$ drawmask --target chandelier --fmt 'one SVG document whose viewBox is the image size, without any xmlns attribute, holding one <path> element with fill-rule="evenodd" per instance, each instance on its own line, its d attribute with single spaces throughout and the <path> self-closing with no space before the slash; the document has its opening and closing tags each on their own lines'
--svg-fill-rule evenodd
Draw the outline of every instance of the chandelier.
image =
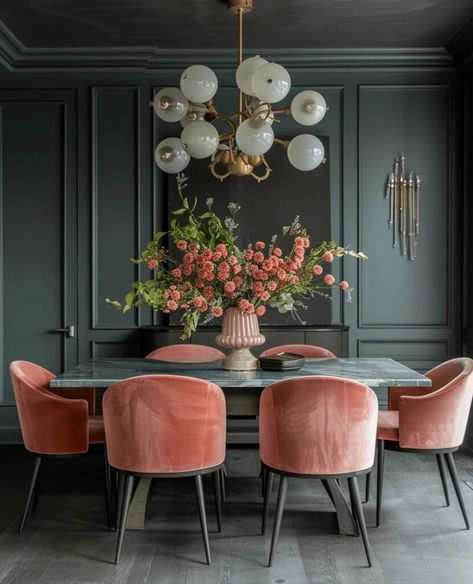
<svg viewBox="0 0 473 584">
<path fill-rule="evenodd" d="M 160 169 L 168 173 L 179 173 L 187 167 L 191 158 L 200 159 L 211 158 L 209 169 L 213 176 L 222 181 L 231 176 L 250 176 L 259 182 L 268 178 L 272 172 L 265 156 L 275 142 L 285 148 L 290 163 L 299 171 L 311 171 L 324 161 L 324 147 L 320 139 L 311 134 L 301 134 L 289 140 L 275 137 L 273 129 L 279 114 L 290 115 L 302 126 L 311 126 L 321 121 L 327 110 L 325 99 L 320 93 L 312 90 L 301 91 L 293 98 L 290 106 L 282 109 L 274 109 L 274 105 L 287 97 L 291 87 L 291 79 L 287 70 L 277 63 L 269 62 L 258 55 L 243 60 L 243 15 L 252 10 L 254 0 L 227 0 L 229 11 L 238 16 L 238 67 L 236 71 L 236 81 L 239 91 L 237 112 L 232 115 L 222 115 L 212 101 L 218 89 L 218 81 L 214 72 L 205 65 L 192 65 L 181 74 L 180 89 L 172 87 L 163 88 L 155 95 L 152 105 L 158 117 L 167 122 L 180 122 L 183 128 L 179 138 L 166 138 L 158 144 L 155 153 L 155 161 Z"/>
</svg>

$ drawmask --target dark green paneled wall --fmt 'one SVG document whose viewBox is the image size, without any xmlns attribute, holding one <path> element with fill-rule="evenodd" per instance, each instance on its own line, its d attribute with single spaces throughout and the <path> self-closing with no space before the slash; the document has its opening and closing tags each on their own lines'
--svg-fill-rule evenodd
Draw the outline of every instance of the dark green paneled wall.
<svg viewBox="0 0 473 584">
<path fill-rule="evenodd" d="M 18 438 L 16 418 L 6 369 L 11 358 L 28 358 L 56 369 L 95 355 L 137 355 L 137 327 L 152 322 L 148 309 L 121 317 L 103 302 L 105 296 L 120 296 L 139 271 L 127 261 L 166 220 L 165 181 L 153 164 L 153 146 L 160 135 L 171 130 L 155 120 L 148 104 L 157 88 L 178 83 L 180 69 L 167 68 L 139 74 L 106 72 L 8 73 L 0 78 L 1 160 L 0 172 L 2 269 L 3 350 L 0 359 L 3 374 L 0 392 L 0 441 Z M 418 62 L 400 67 L 398 60 L 395 67 L 312 66 L 307 62 L 290 70 L 296 87 L 315 87 L 327 96 L 331 108 L 318 133 L 329 137 L 331 226 L 332 238 L 365 251 L 372 259 L 362 266 L 348 260 L 337 272 L 356 287 L 351 305 L 335 298 L 332 313 L 334 322 L 344 322 L 351 327 L 349 353 L 355 356 L 391 356 L 422 370 L 461 351 L 461 306 L 459 288 L 461 273 L 458 236 L 461 219 L 457 208 L 461 199 L 457 125 L 462 115 L 456 72 L 450 67 L 425 67 Z M 417 263 L 411 264 L 391 247 L 383 189 L 393 159 L 402 149 L 410 166 L 420 171 L 424 180 L 421 233 Z M 79 334 L 73 339 L 45 332 L 65 324 L 77 324 Z M 216 68 L 220 83 L 230 93 L 234 70 L 225 66 Z M 284 181 L 284 167 L 276 169 L 278 181 Z"/>
</svg>

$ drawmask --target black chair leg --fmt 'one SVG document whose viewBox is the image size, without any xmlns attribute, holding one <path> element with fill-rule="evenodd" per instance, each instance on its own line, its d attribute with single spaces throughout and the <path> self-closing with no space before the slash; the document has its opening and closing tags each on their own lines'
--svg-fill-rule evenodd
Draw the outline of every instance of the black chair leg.
<svg viewBox="0 0 473 584">
<path fill-rule="evenodd" d="M 348 481 L 349 490 L 350 502 L 350 506 L 352 514 L 354 524 L 355 528 L 355 532 L 354 535 L 358 537 L 360 534 L 360 528 L 359 524 L 355 498 L 353 489 L 350 488 L 350 482 Z"/>
<path fill-rule="evenodd" d="M 218 532 L 221 532 L 221 518 L 222 514 L 221 505 L 221 475 L 220 469 L 213 473 L 214 495 L 216 511 L 217 523 Z"/>
<path fill-rule="evenodd" d="M 207 523 L 205 505 L 202 476 L 197 474 L 194 478 L 195 478 L 195 488 L 201 526 L 202 534 L 204 542 L 205 551 L 207 563 L 209 566 L 211 563 L 210 548 L 209 541 Z"/>
<path fill-rule="evenodd" d="M 383 439 L 377 442 L 378 450 L 377 479 L 377 491 L 376 514 L 376 527 L 380 527 L 380 521 L 382 502 L 383 483 L 384 471 L 384 456 L 385 452 Z"/>
<path fill-rule="evenodd" d="M 280 481 L 279 487 L 277 504 L 274 523 L 269 559 L 268 563 L 268 567 L 272 566 L 275 551 L 278 539 L 284 508 L 287 493 L 287 489 L 288 481 L 287 476 L 282 475 Z"/>
<path fill-rule="evenodd" d="M 25 523 L 35 492 L 35 490 L 42 461 L 42 457 L 37 456 L 34 461 L 33 471 L 28 494 L 25 506 L 19 528 L 20 535 L 23 531 Z"/>
<path fill-rule="evenodd" d="M 128 514 L 129 507 L 131 500 L 134 482 L 134 477 L 131 475 L 127 475 L 126 478 L 120 517 L 120 521 L 116 551 L 115 560 L 115 564 L 118 564 L 121 552 Z"/>
<path fill-rule="evenodd" d="M 449 453 L 445 453 L 445 457 L 450 474 L 454 487 L 461 510 L 465 523 L 467 531 L 470 527 L 470 526 L 460 485 L 457 472 L 452 453 L 448 452 Z"/>
<path fill-rule="evenodd" d="M 370 547 L 368 538 L 366 525 L 360 495 L 357 478 L 355 477 L 349 477 L 348 482 L 350 491 L 350 495 L 353 502 L 357 521 L 361 534 L 369 567 L 373 566 L 372 565 Z"/>
<path fill-rule="evenodd" d="M 266 488 L 266 483 L 268 472 L 265 466 L 261 463 L 259 478 L 261 478 L 261 495 L 264 499 L 265 496 Z"/>
<path fill-rule="evenodd" d="M 116 512 L 115 531 L 117 531 L 119 527 L 121 519 L 121 512 L 123 501 L 124 492 L 125 484 L 125 475 L 121 473 L 117 473 L 117 483 L 118 481 L 117 489 L 116 508 Z"/>
<path fill-rule="evenodd" d="M 225 466 L 224 466 L 218 471 L 220 475 L 220 491 L 221 501 L 224 502 L 226 501 L 226 497 L 225 478 L 228 476 L 227 473 Z"/>
<path fill-rule="evenodd" d="M 371 472 L 367 474 L 366 473 L 365 484 L 365 503 L 369 502 L 370 497 L 371 485 Z"/>
<path fill-rule="evenodd" d="M 263 509 L 262 522 L 262 530 L 261 532 L 264 536 L 266 529 L 270 502 L 274 479 L 274 475 L 270 470 L 265 469 L 266 476 L 265 483 L 265 489 Z"/>
<path fill-rule="evenodd" d="M 104 467 L 106 492 L 106 508 L 108 528 L 111 529 L 113 521 L 112 516 L 112 497 L 111 478 L 111 474 L 110 467 L 108 462 L 107 449 L 105 443 L 103 446 Z"/>
<path fill-rule="evenodd" d="M 328 483 L 326 479 L 321 479 L 321 482 L 332 503 L 335 507 L 335 502 L 331 491 L 329 487 Z"/>
<path fill-rule="evenodd" d="M 31 509 L 31 513 L 33 516 L 36 512 L 38 506 L 40 494 L 43 488 L 45 482 L 45 478 L 48 458 L 44 458 L 42 462 L 36 485 L 34 492 L 34 496 Z"/>
<path fill-rule="evenodd" d="M 436 454 L 437 463 L 445 497 L 446 505 L 449 506 L 450 504 L 448 489 L 447 479 L 446 474 L 445 461 L 442 454 Z"/>
</svg>

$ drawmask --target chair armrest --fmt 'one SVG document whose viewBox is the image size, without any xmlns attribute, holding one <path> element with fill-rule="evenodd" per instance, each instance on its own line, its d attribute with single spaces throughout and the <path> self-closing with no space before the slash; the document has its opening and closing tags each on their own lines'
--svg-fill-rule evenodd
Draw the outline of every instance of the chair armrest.
<svg viewBox="0 0 473 584">
<path fill-rule="evenodd" d="M 73 400 L 50 394 L 38 393 L 29 397 L 28 402 L 28 409 L 19 407 L 20 422 L 25 446 L 29 451 L 40 454 L 62 455 L 83 453 L 88 451 L 89 443 L 88 412 L 88 401 L 77 399 Z"/>
<path fill-rule="evenodd" d="M 388 390 L 388 409 L 399 411 L 399 401 L 402 396 L 420 396 L 427 395 L 433 392 L 435 388 L 429 387 L 389 387 Z"/>
<path fill-rule="evenodd" d="M 95 415 L 96 411 L 96 392 L 95 388 L 91 387 L 69 388 L 65 388 L 60 387 L 56 388 L 50 388 L 47 390 L 56 395 L 64 398 L 78 400 L 76 399 L 86 400 L 88 404 L 88 410 L 89 416 Z"/>
</svg>

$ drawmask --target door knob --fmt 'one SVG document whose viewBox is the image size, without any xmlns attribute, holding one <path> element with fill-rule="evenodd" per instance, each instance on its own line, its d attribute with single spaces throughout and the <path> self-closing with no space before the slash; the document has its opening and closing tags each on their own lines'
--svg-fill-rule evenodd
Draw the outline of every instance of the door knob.
<svg viewBox="0 0 473 584">
<path fill-rule="evenodd" d="M 53 329 L 49 332 L 56 333 L 61 333 L 66 335 L 66 337 L 70 338 L 74 338 L 75 336 L 75 327 L 74 325 L 70 325 L 63 328 L 59 328 Z"/>
</svg>

